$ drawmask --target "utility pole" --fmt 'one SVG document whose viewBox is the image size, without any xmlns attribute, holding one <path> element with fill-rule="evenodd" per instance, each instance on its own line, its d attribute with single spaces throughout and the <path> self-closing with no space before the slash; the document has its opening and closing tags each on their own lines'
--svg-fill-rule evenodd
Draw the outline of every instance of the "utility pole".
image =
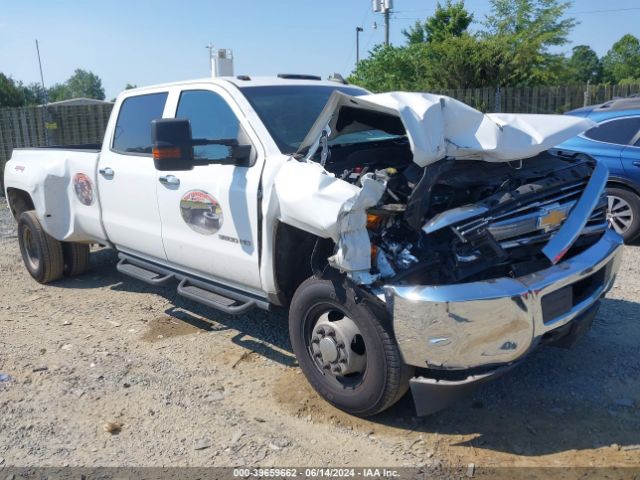
<svg viewBox="0 0 640 480">
<path fill-rule="evenodd" d="M 360 33 L 364 31 L 362 27 L 356 27 L 356 67 L 359 63 L 360 59 L 360 54 L 359 37 Z"/>
<path fill-rule="evenodd" d="M 216 74 L 215 69 L 214 50 L 214 46 L 212 42 L 210 42 L 206 47 L 209 51 L 209 59 L 211 75 L 213 78 Z"/>
<path fill-rule="evenodd" d="M 36 38 L 35 40 L 38 60 L 41 79 L 41 83 L 43 91 L 43 95 L 44 105 L 43 112 L 44 134 L 45 146 L 49 146 L 49 134 L 48 130 L 49 124 L 48 122 L 49 118 L 49 113 L 47 109 L 48 99 L 48 94 L 45 85 L 44 81 L 43 72 L 39 47 L 38 41 Z"/>
<path fill-rule="evenodd" d="M 390 28 L 390 9 L 385 7 L 384 13 L 385 35 L 385 45 L 389 47 L 390 41 L 390 36 L 389 32 Z"/>
<path fill-rule="evenodd" d="M 388 46 L 390 45 L 390 15 L 393 8 L 393 0 L 372 0 L 373 12 L 376 13 L 383 13 L 384 18 L 385 36 L 385 45 Z"/>
<path fill-rule="evenodd" d="M 39 48 L 38 40 L 37 39 L 35 40 L 36 46 L 37 54 L 41 79 L 41 83 L 43 90 L 44 99 L 44 103 L 45 105 L 48 103 L 47 94 L 46 90 L 43 76 L 43 72 Z"/>
</svg>

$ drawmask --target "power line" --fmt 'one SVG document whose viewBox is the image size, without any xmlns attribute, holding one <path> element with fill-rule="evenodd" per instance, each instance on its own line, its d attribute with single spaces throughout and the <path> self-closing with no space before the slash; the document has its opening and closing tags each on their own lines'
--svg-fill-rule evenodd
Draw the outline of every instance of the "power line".
<svg viewBox="0 0 640 480">
<path fill-rule="evenodd" d="M 620 12 L 627 11 L 640 10 L 640 7 L 628 7 L 630 8 L 608 9 L 601 10 L 579 11 L 567 11 L 566 13 L 570 15 L 588 14 L 599 13 L 607 13 Z"/>
<path fill-rule="evenodd" d="M 567 11 L 566 14 L 569 15 L 598 14 L 599 13 L 616 13 L 630 11 L 636 11 L 640 10 L 640 7 L 627 7 L 629 8 L 606 9 L 593 10 L 577 11 Z M 392 18 L 399 20 L 424 20 L 424 17 L 401 17 L 395 16 Z M 422 11 L 432 11 L 430 10 L 406 10 L 404 11 L 393 11 L 396 13 L 408 13 Z"/>
</svg>

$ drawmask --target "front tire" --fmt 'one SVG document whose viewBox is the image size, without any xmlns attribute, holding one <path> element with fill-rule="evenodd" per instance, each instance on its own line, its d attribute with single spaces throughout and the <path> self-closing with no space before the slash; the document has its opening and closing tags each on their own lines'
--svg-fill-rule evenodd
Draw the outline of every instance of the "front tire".
<svg viewBox="0 0 640 480">
<path fill-rule="evenodd" d="M 344 279 L 332 280 L 311 277 L 301 284 L 294 294 L 289 313 L 289 330 L 294 353 L 307 380 L 324 399 L 338 408 L 356 416 L 365 417 L 374 415 L 388 408 L 401 398 L 407 389 L 413 368 L 404 364 L 393 335 L 385 308 L 377 299 Z"/>
<path fill-rule="evenodd" d="M 629 243 L 637 237 L 640 232 L 640 197 L 630 190 L 616 187 L 607 187 L 608 205 L 607 218 L 611 227 L 624 238 L 625 243 Z"/>
<path fill-rule="evenodd" d="M 63 275 L 64 262 L 61 242 L 48 235 L 44 230 L 35 212 L 33 210 L 24 212 L 19 216 L 18 223 L 18 236 L 21 253 L 25 266 L 32 277 L 38 282 L 44 284 L 57 280 Z"/>
</svg>

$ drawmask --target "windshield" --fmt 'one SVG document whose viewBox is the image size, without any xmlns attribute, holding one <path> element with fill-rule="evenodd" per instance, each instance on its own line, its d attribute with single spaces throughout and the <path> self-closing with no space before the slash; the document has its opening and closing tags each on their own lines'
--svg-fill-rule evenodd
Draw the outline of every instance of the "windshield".
<svg viewBox="0 0 640 480">
<path fill-rule="evenodd" d="M 327 102 L 333 91 L 337 90 L 346 94 L 354 96 L 359 96 L 369 94 L 366 90 L 357 87 L 343 86 L 308 86 L 282 85 L 280 86 L 243 87 L 241 90 L 260 118 L 278 146 L 282 153 L 289 154 L 296 152 Z M 341 141 L 337 143 L 345 143 Z"/>
<path fill-rule="evenodd" d="M 403 136 L 390 133 L 377 129 L 370 129 L 339 135 L 329 141 L 329 145 L 340 145 L 360 143 L 385 140 L 404 137 Z"/>
</svg>

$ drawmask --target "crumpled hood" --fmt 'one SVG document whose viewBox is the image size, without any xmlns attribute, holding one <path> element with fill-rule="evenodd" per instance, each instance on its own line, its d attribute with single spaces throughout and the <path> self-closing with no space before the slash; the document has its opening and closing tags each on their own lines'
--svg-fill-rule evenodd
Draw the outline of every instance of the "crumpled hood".
<svg viewBox="0 0 640 480">
<path fill-rule="evenodd" d="M 394 92 L 354 97 L 335 91 L 298 150 L 312 155 L 316 151 L 323 130 L 329 126 L 329 140 L 345 133 L 374 128 L 397 134 L 397 118 L 401 121 L 409 140 L 415 163 L 422 167 L 447 157 L 462 159 L 474 159 L 495 162 L 511 161 L 532 157 L 595 126 L 594 121 L 576 116 L 492 113 L 487 115 L 451 97 L 422 93 Z"/>
</svg>

